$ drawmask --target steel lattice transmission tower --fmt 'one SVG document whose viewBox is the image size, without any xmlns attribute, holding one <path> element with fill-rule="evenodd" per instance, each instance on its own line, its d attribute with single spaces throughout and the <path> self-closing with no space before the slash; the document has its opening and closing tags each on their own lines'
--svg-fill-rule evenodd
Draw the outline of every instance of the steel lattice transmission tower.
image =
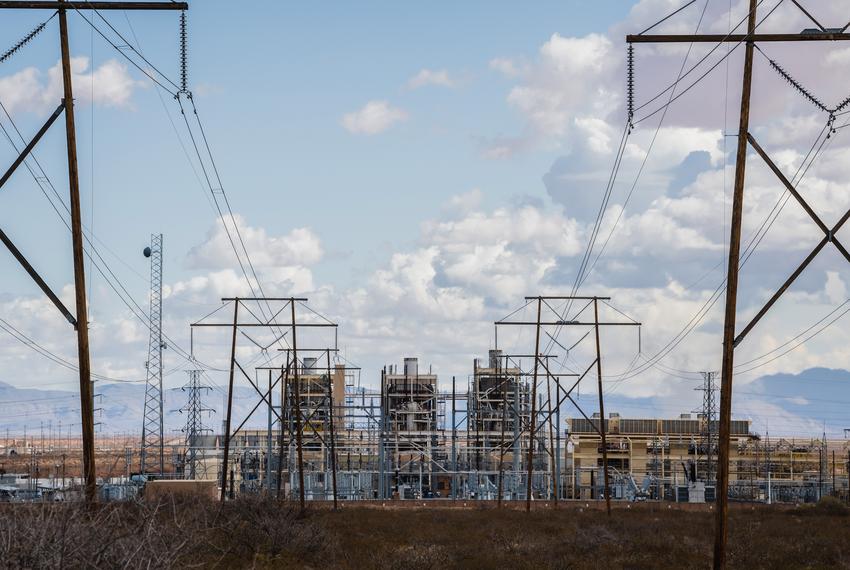
<svg viewBox="0 0 850 570">
<path fill-rule="evenodd" d="M 150 323 L 149 351 L 146 366 L 146 385 L 140 463 L 141 473 L 155 473 L 162 474 L 164 470 L 163 382 L 162 363 L 162 353 L 165 346 L 162 339 L 162 306 L 163 238 L 162 234 L 151 235 L 151 246 L 144 248 L 144 255 L 151 260 Z"/>
<path fill-rule="evenodd" d="M 206 472 L 201 435 L 212 433 L 213 430 L 204 425 L 202 419 L 203 414 L 212 414 L 214 410 L 203 405 L 203 392 L 212 389 L 208 386 L 204 385 L 201 379 L 202 370 L 189 370 L 190 381 L 183 387 L 183 391 L 188 392 L 188 400 L 180 412 L 187 414 L 186 424 L 182 431 L 185 435 L 186 451 L 187 479 L 196 479 L 199 473 L 205 478 Z"/>
<path fill-rule="evenodd" d="M 717 426 L 718 426 L 716 394 L 718 390 L 716 379 L 717 372 L 702 372 L 703 380 L 703 385 L 696 390 L 703 392 L 702 411 L 703 425 L 702 423 L 700 448 L 706 459 L 705 481 L 714 481 L 715 462 L 714 458 L 717 452 L 718 438 Z"/>
</svg>

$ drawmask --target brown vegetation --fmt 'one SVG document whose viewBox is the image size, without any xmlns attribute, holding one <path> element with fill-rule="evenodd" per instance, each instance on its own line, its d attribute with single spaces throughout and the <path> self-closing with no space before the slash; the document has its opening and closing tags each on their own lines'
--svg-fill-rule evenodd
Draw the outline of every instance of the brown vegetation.
<svg viewBox="0 0 850 570">
<path fill-rule="evenodd" d="M 204 568 L 287 567 L 436 569 L 441 568 L 705 568 L 710 565 L 713 517 L 711 512 L 669 509 L 664 505 L 646 504 L 615 510 L 610 521 L 602 511 L 573 504 L 555 511 L 542 509 L 527 513 L 515 509 L 381 508 L 346 505 L 340 512 L 314 507 L 302 515 L 288 503 L 257 499 L 242 499 L 220 506 L 215 502 L 167 498 L 154 502 L 113 503 L 90 508 L 77 504 L 4 505 L 0 510 L 0 566 L 12 568 L 172 568 L 199 567 Z M 734 568 L 850 568 L 850 520 L 846 506 L 826 500 L 820 506 L 757 508 L 735 505 L 731 512 L 730 566 Z"/>
</svg>

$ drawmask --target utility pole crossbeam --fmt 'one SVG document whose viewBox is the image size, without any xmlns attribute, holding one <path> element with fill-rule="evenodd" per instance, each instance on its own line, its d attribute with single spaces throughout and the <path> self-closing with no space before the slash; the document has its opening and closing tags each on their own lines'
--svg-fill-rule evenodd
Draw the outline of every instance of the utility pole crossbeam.
<svg viewBox="0 0 850 570">
<path fill-rule="evenodd" d="M 770 43 L 800 41 L 807 42 L 830 41 L 850 41 L 850 33 L 838 32 L 817 33 L 788 34 L 778 34 L 774 33 L 768 34 L 705 34 L 687 35 L 669 34 L 647 35 L 626 35 L 627 43 L 639 44 L 644 43 L 741 43 L 747 41 L 752 41 L 756 43 Z"/>
<path fill-rule="evenodd" d="M 529 512 L 531 508 L 534 449 L 535 424 L 537 412 L 536 401 L 540 349 L 541 318 L 542 298 L 537 298 L 537 319 L 535 323 L 536 327 L 534 356 L 533 379 L 532 383 L 531 400 L 530 433 L 528 455 L 527 478 L 526 511 Z"/>
<path fill-rule="evenodd" d="M 75 293 L 75 328 L 77 335 L 82 443 L 84 488 L 86 501 L 94 503 L 97 499 L 94 435 L 94 409 L 88 331 L 88 313 L 84 264 L 84 251 L 75 122 L 71 61 L 67 15 L 67 10 L 188 10 L 187 2 L 100 2 L 78 1 L 30 1 L 0 0 L 0 10 L 11 9 L 51 10 L 58 12 L 63 88 L 63 98 L 62 105 L 65 116 L 66 145 L 68 169 Z M 54 115 L 37 138 L 41 137 L 58 115 Z M 37 139 L 24 150 L 30 153 Z M 24 154 L 18 159 L 23 160 Z"/>
<path fill-rule="evenodd" d="M 125 2 L 117 1 L 113 2 L 95 1 L 49 1 L 1 0 L 0 9 L 31 9 L 62 10 L 66 9 L 75 10 L 94 10 L 98 11 L 111 10 L 174 10 L 181 11 L 189 9 L 189 4 L 185 2 Z"/>
<path fill-rule="evenodd" d="M 735 348 L 824 247 L 831 241 L 843 256 L 850 261 L 850 254 L 835 237 L 835 233 L 850 219 L 850 209 L 833 228 L 827 228 L 754 139 L 749 129 L 749 123 L 752 88 L 754 50 L 757 43 L 778 42 L 833 42 L 850 40 L 850 34 L 846 33 L 850 24 L 834 29 L 824 28 L 796 1 L 792 2 L 819 27 L 799 33 L 756 33 L 758 0 L 750 0 L 746 34 L 705 34 L 683 35 L 666 34 L 650 35 L 641 34 L 625 36 L 628 44 L 651 43 L 745 43 L 745 49 L 735 174 L 730 232 L 721 374 L 720 409 L 717 474 L 717 507 L 715 520 L 714 569 L 725 569 L 728 528 L 728 503 L 731 412 Z M 787 189 L 825 234 L 822 240 L 749 324 L 736 336 L 736 314 L 744 192 L 748 143 L 752 146 Z"/>
</svg>

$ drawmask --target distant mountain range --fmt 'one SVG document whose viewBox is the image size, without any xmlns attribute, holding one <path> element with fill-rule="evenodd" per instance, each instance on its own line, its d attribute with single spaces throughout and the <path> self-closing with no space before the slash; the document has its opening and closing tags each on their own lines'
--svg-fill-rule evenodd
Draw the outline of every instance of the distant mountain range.
<svg viewBox="0 0 850 570">
<path fill-rule="evenodd" d="M 850 427 L 850 371 L 841 369 L 811 368 L 797 374 L 780 373 L 761 377 L 745 385 L 740 381 L 734 386 L 733 409 L 733 419 L 751 419 L 751 431 L 763 435 L 819 437 L 825 432 L 829 438 L 845 438 L 845 429 Z M 618 412 L 624 417 L 677 417 L 682 414 L 701 410 L 701 393 L 695 391 L 688 400 L 681 397 L 631 398 L 614 393 L 605 397 L 606 411 Z M 702 382 L 693 380 L 694 389 Z M 718 409 L 720 394 L 716 395 Z M 721 382 L 718 376 L 717 385 Z"/>
<path fill-rule="evenodd" d="M 36 433 L 44 426 L 45 434 L 50 424 L 55 431 L 62 425 L 62 433 L 66 435 L 69 425 L 73 433 L 79 433 L 80 426 L 79 411 L 79 393 L 74 391 L 46 390 L 19 388 L 0 382 L 0 438 L 7 428 L 11 433 L 21 433 L 25 429 L 30 433 Z M 95 391 L 95 420 L 98 432 L 111 434 L 124 432 L 141 433 L 145 386 L 138 384 L 105 384 L 97 383 Z M 165 431 L 169 434 L 177 432 L 185 425 L 186 415 L 179 410 L 187 403 L 188 393 L 179 388 L 164 390 Z M 204 415 L 204 424 L 216 431 L 220 430 L 224 406 L 224 394 L 217 390 L 204 390 L 203 399 L 205 407 L 213 409 L 216 413 Z M 242 420 L 256 403 L 256 393 L 251 387 L 239 387 L 234 391 L 233 416 Z M 266 422 L 266 411 L 264 407 L 255 413 L 248 425 L 261 428 Z"/>
<path fill-rule="evenodd" d="M 775 435 L 818 436 L 825 431 L 830 438 L 844 437 L 844 428 L 850 428 L 850 371 L 821 368 L 812 368 L 798 374 L 777 374 L 765 376 L 749 384 L 737 387 L 734 399 L 733 414 L 737 419 L 751 419 L 753 432 Z M 56 431 L 61 423 L 63 435 L 71 425 L 72 433 L 79 433 L 79 397 L 77 392 L 69 391 L 19 388 L 0 382 L 0 438 L 7 428 L 11 433 L 20 433 L 25 429 L 30 433 L 38 432 L 43 424 L 45 431 L 50 424 Z M 144 397 L 144 386 L 139 384 L 99 384 L 96 388 L 96 422 L 101 433 L 141 432 Z M 631 398 L 615 393 L 606 396 L 606 411 L 619 413 L 624 417 L 674 417 L 699 409 L 700 395 L 695 392 L 687 400 L 671 398 Z M 179 388 L 165 390 L 164 404 L 166 433 L 177 433 L 186 422 L 186 415 L 179 411 L 187 402 L 187 393 Z M 221 428 L 224 405 L 224 393 L 218 388 L 204 392 L 204 405 L 217 413 L 205 417 L 205 424 L 218 432 Z M 251 410 L 259 398 L 252 387 L 240 386 L 234 392 L 234 417 L 240 422 Z M 261 405 L 247 425 L 251 427 L 263 427 L 266 423 L 266 410 Z M 589 415 L 595 410 L 595 394 L 581 394 L 580 403 Z M 565 407 L 562 419 L 579 415 L 573 409 Z"/>
</svg>

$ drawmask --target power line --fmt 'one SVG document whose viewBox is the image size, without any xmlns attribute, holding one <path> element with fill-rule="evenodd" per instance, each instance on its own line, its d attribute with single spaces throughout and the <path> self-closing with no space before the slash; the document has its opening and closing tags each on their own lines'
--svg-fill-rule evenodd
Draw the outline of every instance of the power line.
<svg viewBox="0 0 850 570">
<path fill-rule="evenodd" d="M 78 15 L 83 19 L 108 43 L 129 62 L 152 81 L 175 97 L 177 96 L 177 92 L 173 91 L 167 87 L 160 81 L 130 57 L 117 45 L 109 38 L 90 20 L 81 12 L 75 8 Z M 157 69 L 151 65 L 151 66 L 167 83 L 174 83 Z M 107 22 L 110 27 L 113 26 Z M 133 47 L 128 45 L 128 47 Z"/>
<path fill-rule="evenodd" d="M 586 274 L 581 279 L 579 286 L 585 281 L 587 277 L 593 270 L 606 249 L 611 238 L 614 234 L 644 170 L 661 129 L 669 107 L 669 105 L 672 101 L 678 85 L 682 78 L 682 74 L 693 48 L 693 41 L 689 46 L 670 94 L 670 98 L 652 137 L 646 153 L 640 166 L 630 189 L 614 223 L 603 245 Z M 706 0 L 694 33 L 698 33 L 703 20 L 710 0 Z"/>
<path fill-rule="evenodd" d="M 707 313 L 711 309 L 725 289 L 726 281 L 725 277 L 708 299 L 680 332 L 651 358 L 635 372 L 622 380 L 630 378 L 643 373 L 668 354 L 697 327 Z M 764 221 L 745 247 L 741 267 L 744 266 L 755 251 L 775 221 L 790 196 L 786 189 Z M 828 131 L 829 121 L 815 141 L 792 179 L 795 187 L 800 183 L 814 162 L 820 155 L 825 146 L 831 143 L 833 139 L 830 132 L 822 141 L 821 137 Z M 817 146 L 817 151 L 811 154 Z M 779 206 L 779 212 L 775 211 Z M 850 123 L 849 119 L 845 124 Z"/>
</svg>

